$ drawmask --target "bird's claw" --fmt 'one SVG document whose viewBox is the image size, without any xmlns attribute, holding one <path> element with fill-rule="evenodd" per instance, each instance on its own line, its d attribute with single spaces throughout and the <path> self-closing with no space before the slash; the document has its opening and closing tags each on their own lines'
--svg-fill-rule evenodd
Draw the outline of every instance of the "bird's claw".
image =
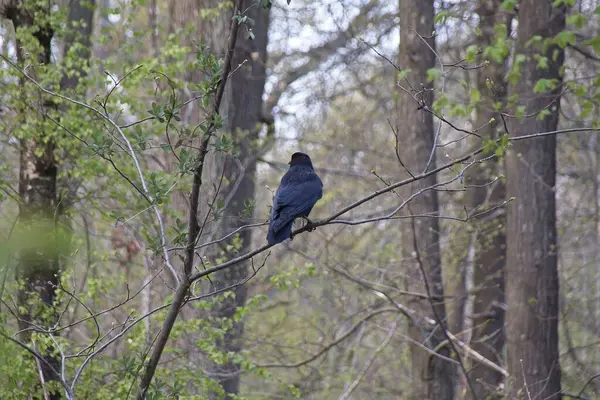
<svg viewBox="0 0 600 400">
<path fill-rule="evenodd" d="M 313 226 L 313 223 L 308 217 L 304 217 L 302 218 L 306 220 L 306 223 L 305 227 L 308 232 L 311 232 L 315 230 L 317 228 Z"/>
</svg>

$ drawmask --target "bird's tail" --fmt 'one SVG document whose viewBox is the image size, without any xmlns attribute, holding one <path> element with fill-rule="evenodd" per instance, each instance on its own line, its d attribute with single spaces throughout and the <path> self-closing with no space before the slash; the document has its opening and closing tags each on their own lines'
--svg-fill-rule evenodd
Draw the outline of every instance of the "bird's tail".
<svg viewBox="0 0 600 400">
<path fill-rule="evenodd" d="M 271 245 L 277 244 L 282 242 L 287 239 L 290 238 L 292 230 L 293 220 L 286 224 L 277 231 L 274 231 L 271 227 L 268 231 L 267 238 L 267 242 Z"/>
</svg>

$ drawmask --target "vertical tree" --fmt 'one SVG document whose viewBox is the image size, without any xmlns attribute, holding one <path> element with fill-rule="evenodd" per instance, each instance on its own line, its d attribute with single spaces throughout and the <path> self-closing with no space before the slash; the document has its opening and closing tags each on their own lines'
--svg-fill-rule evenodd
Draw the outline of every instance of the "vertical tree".
<svg viewBox="0 0 600 400">
<path fill-rule="evenodd" d="M 20 139 L 19 194 L 19 220 L 23 235 L 31 238 L 30 246 L 25 247 L 20 251 L 17 277 L 25 283 L 19 294 L 20 315 L 20 329 L 30 328 L 29 323 L 34 320 L 42 326 L 49 326 L 52 322 L 49 317 L 44 318 L 30 306 L 30 298 L 37 297 L 47 305 L 51 305 L 55 297 L 55 287 L 58 281 L 59 266 L 58 255 L 55 251 L 55 237 L 53 218 L 57 200 L 57 178 L 58 166 L 54 155 L 55 143 L 42 120 L 38 118 L 27 119 L 24 108 L 20 114 L 24 126 Z M 33 54 L 42 68 L 50 63 L 51 53 L 51 41 L 55 33 L 48 19 L 35 20 L 33 16 L 37 12 L 48 12 L 49 10 L 37 10 L 26 8 L 22 2 L 12 1 L 3 4 L 3 15 L 12 21 L 17 37 L 16 45 L 18 62 L 22 65 L 26 62 L 26 49 L 33 49 Z M 59 379 L 55 372 L 59 370 L 59 361 L 51 355 L 47 355 L 39 366 L 43 382 L 55 381 Z M 61 397 L 59 392 L 47 392 L 45 387 L 46 396 L 56 400 Z M 25 92 L 26 80 L 21 78 L 22 97 L 28 96 Z M 33 31 L 33 37 L 21 35 L 28 30 Z M 48 313 L 49 306 L 41 312 Z M 38 104 L 43 111 L 45 104 Z M 29 340 L 30 335 L 26 335 L 25 340 Z"/>
<path fill-rule="evenodd" d="M 511 398 L 532 398 L 561 399 L 561 377 L 558 348 L 558 321 L 559 287 L 557 265 L 557 241 L 555 191 L 556 165 L 556 140 L 553 135 L 540 138 L 517 141 L 507 153 L 507 194 L 516 198 L 508 207 L 507 222 L 507 264 L 506 273 L 508 365 L 511 380 Z M 553 7 L 552 2 L 544 0 L 527 0 L 519 3 L 519 20 L 514 64 L 510 74 L 509 98 L 517 99 L 518 105 L 513 109 L 523 117 L 511 120 L 508 126 L 511 136 L 516 137 L 534 133 L 556 130 L 559 114 L 564 52 L 553 40 L 565 27 L 565 6 Z"/>
<path fill-rule="evenodd" d="M 473 277 L 474 298 L 471 318 L 473 326 L 472 348 L 488 359 L 502 365 L 501 356 L 505 342 L 504 327 L 504 273 L 506 245 L 505 230 L 505 217 L 502 209 L 496 212 L 485 214 L 471 223 L 474 229 L 471 246 L 474 246 Z M 503 103 L 506 98 L 504 76 L 506 72 L 505 61 L 502 56 L 486 58 L 482 56 L 478 65 L 482 65 L 483 60 L 489 61 L 484 67 L 477 69 L 475 91 L 482 100 L 477 106 L 474 125 L 480 135 L 489 140 L 498 139 L 502 122 L 498 111 L 494 110 L 494 103 Z M 476 163 L 466 172 L 466 184 L 469 186 L 467 200 L 472 213 L 476 213 L 485 208 L 492 208 L 502 203 L 505 198 L 505 185 L 503 180 L 496 180 L 502 171 L 498 158 L 489 158 L 489 154 L 485 154 L 486 162 Z M 510 29 L 511 15 L 501 8 L 502 0 L 479 0 L 477 6 L 480 33 L 477 39 L 477 45 L 483 53 L 497 41 L 504 39 Z M 503 380 L 502 374 L 482 364 L 475 364 L 469 374 L 475 387 L 477 398 L 489 398 Z M 474 146 L 479 147 L 482 143 L 477 140 Z"/>
<path fill-rule="evenodd" d="M 434 4 L 432 0 L 399 0 L 400 26 L 400 44 L 398 64 L 405 72 L 407 81 L 411 83 L 411 94 L 399 90 L 397 105 L 397 125 L 402 127 L 400 133 L 400 155 L 404 164 L 414 174 L 435 167 L 434 129 L 432 115 L 421 111 L 412 96 L 413 95 L 425 106 L 431 106 L 433 99 L 432 84 L 427 81 L 427 71 L 435 67 Z M 433 302 L 415 298 L 409 303 L 419 314 L 446 324 L 445 306 L 442 300 L 443 291 L 439 236 L 439 224 L 437 218 L 414 218 L 411 222 L 402 226 L 402 257 L 405 261 L 401 268 L 407 277 L 406 284 L 409 291 L 426 292 L 424 282 L 429 286 Z M 416 346 L 411 346 L 413 388 L 411 398 L 443 400 L 454 398 L 453 368 L 449 362 L 425 352 Z M 445 356 L 450 356 L 450 351 L 447 345 L 438 346 L 445 339 L 441 328 L 432 326 L 425 318 L 418 317 L 415 324 L 410 325 L 409 332 L 412 338 Z M 408 204 L 408 211 L 413 214 L 422 214 L 438 215 L 439 208 L 437 191 L 429 189 Z M 403 199 L 418 190 L 436 184 L 437 177 L 433 175 L 407 187 L 403 192 Z"/>
<path fill-rule="evenodd" d="M 256 164 L 258 135 L 261 125 L 262 97 L 266 80 L 267 42 L 269 18 L 269 10 L 262 7 L 253 7 L 248 10 L 246 15 L 255 21 L 251 35 L 244 30 L 240 30 L 232 61 L 233 68 L 240 67 L 231 77 L 227 108 L 228 112 L 228 129 L 231 133 L 234 143 L 234 155 L 227 157 L 225 175 L 228 184 L 223 192 L 223 198 L 230 199 L 225 212 L 225 217 L 223 225 L 225 233 L 231 232 L 248 222 L 254 210 Z M 235 298 L 226 298 L 219 306 L 216 314 L 222 318 L 229 318 L 234 324 L 226 333 L 219 345 L 221 351 L 231 354 L 240 352 L 243 329 L 243 322 L 233 320 L 237 307 L 244 306 L 247 296 L 247 285 L 242 285 L 234 288 Z M 248 262 L 217 272 L 214 284 L 220 289 L 233 285 L 246 278 L 248 271 Z M 252 231 L 244 230 L 223 244 L 228 258 L 247 252 L 251 248 Z M 220 379 L 224 390 L 229 394 L 237 394 L 239 390 L 239 367 L 230 361 L 224 367 L 225 371 L 232 375 Z"/>
<path fill-rule="evenodd" d="M 19 295 L 20 329 L 29 329 L 31 321 L 43 327 L 52 325 L 56 318 L 50 307 L 40 308 L 36 306 L 38 299 L 48 306 L 53 304 L 60 271 L 57 220 L 60 211 L 57 186 L 59 163 L 56 158 L 57 144 L 55 128 L 46 118 L 46 114 L 53 105 L 39 98 L 31 103 L 27 80 L 20 76 L 21 96 L 24 104 L 34 104 L 36 114 L 32 115 L 25 106 L 20 110 L 21 130 L 18 135 L 20 140 L 19 191 L 19 220 L 22 237 L 27 239 L 20 253 L 17 277 L 25 284 Z M 0 2 L 0 7 L 3 16 L 12 21 L 16 34 L 17 62 L 22 65 L 32 62 L 27 53 L 38 63 L 37 67 L 28 71 L 39 79 L 51 64 L 52 50 L 51 42 L 55 34 L 50 3 L 26 2 L 13 0 Z M 80 26 L 79 33 L 88 39 L 91 31 L 94 1 L 87 2 L 86 9 L 76 0 L 69 14 L 69 24 Z M 54 347 L 48 344 L 42 353 L 47 354 L 39 365 L 42 383 L 58 380 L 59 360 L 53 355 Z M 60 87 L 76 88 L 80 71 L 74 76 L 65 76 Z M 60 392 L 43 387 L 45 398 L 57 399 L 61 397 Z M 71 48 L 75 39 L 74 35 L 69 35 L 67 49 Z M 84 25 L 72 24 L 84 18 Z M 24 333 L 24 340 L 29 340 L 29 333 Z M 89 52 L 85 50 L 84 57 L 89 57 Z"/>
<path fill-rule="evenodd" d="M 67 33 L 64 39 L 65 44 L 64 57 L 71 57 L 74 68 L 70 70 L 63 77 L 61 81 L 61 89 L 66 90 L 72 90 L 76 89 L 82 77 L 87 75 L 87 64 L 90 58 L 91 48 L 91 37 L 94 27 L 93 20 L 95 8 L 96 0 L 78 0 L 69 2 L 69 8 Z"/>
</svg>

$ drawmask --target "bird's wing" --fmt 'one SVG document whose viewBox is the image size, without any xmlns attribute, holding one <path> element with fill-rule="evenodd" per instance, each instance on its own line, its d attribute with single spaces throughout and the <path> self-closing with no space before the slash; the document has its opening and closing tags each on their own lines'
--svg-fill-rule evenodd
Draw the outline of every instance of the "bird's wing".
<svg viewBox="0 0 600 400">
<path fill-rule="evenodd" d="M 316 179 L 312 179 L 302 182 L 295 182 L 280 186 L 277 191 L 274 202 L 271 229 L 276 233 L 284 226 L 295 218 L 309 211 L 322 196 L 322 184 L 319 178 L 315 176 Z"/>
</svg>

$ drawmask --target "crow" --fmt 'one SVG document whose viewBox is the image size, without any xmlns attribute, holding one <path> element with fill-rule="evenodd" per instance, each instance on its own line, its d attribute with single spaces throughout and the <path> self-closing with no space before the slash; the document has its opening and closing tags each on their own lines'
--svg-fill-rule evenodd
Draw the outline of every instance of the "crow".
<svg viewBox="0 0 600 400">
<path fill-rule="evenodd" d="M 323 185 L 321 180 L 315 172 L 310 157 L 306 154 L 297 152 L 292 155 L 288 172 L 282 177 L 280 185 L 277 190 L 274 198 L 267 238 L 268 243 L 272 245 L 280 243 L 289 238 L 291 239 L 292 226 L 295 218 L 304 218 L 310 226 L 312 222 L 307 218 L 316 202 L 322 197 L 323 191 Z"/>
</svg>

